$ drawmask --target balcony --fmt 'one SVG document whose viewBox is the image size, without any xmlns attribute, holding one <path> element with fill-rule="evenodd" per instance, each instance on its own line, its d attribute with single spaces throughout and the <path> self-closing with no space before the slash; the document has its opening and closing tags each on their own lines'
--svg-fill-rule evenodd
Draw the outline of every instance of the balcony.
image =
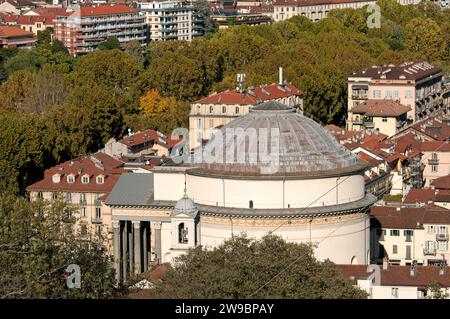
<svg viewBox="0 0 450 319">
<path fill-rule="evenodd" d="M 428 164 L 431 165 L 438 165 L 439 163 L 439 159 L 437 158 L 430 158 L 432 159 L 428 159 Z"/>
<path fill-rule="evenodd" d="M 364 127 L 369 128 L 374 128 L 374 122 L 364 122 Z"/>
<path fill-rule="evenodd" d="M 425 247 L 423 251 L 423 254 L 426 255 L 430 255 L 435 256 L 436 254 L 436 249 L 433 247 Z"/>
<path fill-rule="evenodd" d="M 94 224 L 102 224 L 102 218 L 100 217 L 92 217 L 91 222 Z"/>
<path fill-rule="evenodd" d="M 448 233 L 440 233 L 436 234 L 436 240 L 439 241 L 448 241 L 449 239 L 449 237 Z"/>
<path fill-rule="evenodd" d="M 86 205 L 87 204 L 87 200 L 85 199 L 80 198 L 79 203 L 81 205 Z"/>
<path fill-rule="evenodd" d="M 353 125 L 363 125 L 363 121 L 360 119 L 353 119 L 352 122 Z"/>
<path fill-rule="evenodd" d="M 95 201 L 94 199 L 94 205 L 97 206 L 101 206 L 102 204 L 100 200 L 96 199 Z"/>
<path fill-rule="evenodd" d="M 352 94 L 352 100 L 367 100 L 368 98 L 368 94 Z"/>
</svg>

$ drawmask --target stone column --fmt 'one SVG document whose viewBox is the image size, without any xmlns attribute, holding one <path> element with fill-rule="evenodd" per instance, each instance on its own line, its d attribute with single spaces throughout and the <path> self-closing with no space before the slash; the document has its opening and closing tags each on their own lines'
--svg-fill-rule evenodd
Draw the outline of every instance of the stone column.
<svg viewBox="0 0 450 319">
<path fill-rule="evenodd" d="M 134 274 L 134 253 L 133 234 L 133 226 L 131 220 L 130 223 L 129 221 L 130 229 L 128 234 L 129 256 L 129 261 L 128 259 L 129 265 L 129 272 L 130 276 Z"/>
<path fill-rule="evenodd" d="M 153 225 L 154 225 L 155 239 L 155 253 L 157 260 L 158 258 L 158 263 L 162 263 L 161 248 L 161 222 L 154 222 Z"/>
<path fill-rule="evenodd" d="M 141 273 L 141 233 L 141 225 L 140 221 L 133 221 L 134 242 L 134 263 L 135 269 L 134 267 L 135 274 L 137 274 Z"/>
<path fill-rule="evenodd" d="M 126 282 L 127 278 L 127 266 L 128 250 L 128 246 L 127 244 L 128 238 L 127 221 L 124 221 L 123 229 L 122 234 L 122 274 L 123 282 Z"/>
<path fill-rule="evenodd" d="M 148 232 L 147 228 L 148 228 L 147 222 L 143 223 L 143 232 L 142 236 L 143 240 L 143 270 L 144 272 L 148 271 L 148 237 L 147 232 Z"/>
<path fill-rule="evenodd" d="M 120 282 L 120 277 L 121 277 L 120 273 L 121 267 L 120 263 L 121 259 L 120 252 L 120 221 L 113 220 L 115 221 L 112 222 L 113 228 L 113 240 L 114 260 L 114 264 L 116 280 L 118 282 Z"/>
</svg>

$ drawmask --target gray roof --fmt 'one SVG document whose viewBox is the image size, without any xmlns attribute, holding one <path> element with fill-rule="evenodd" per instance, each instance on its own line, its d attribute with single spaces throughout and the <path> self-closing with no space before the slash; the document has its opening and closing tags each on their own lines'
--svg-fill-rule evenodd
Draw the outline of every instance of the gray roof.
<svg viewBox="0 0 450 319">
<path fill-rule="evenodd" d="M 219 132 L 212 136 L 204 148 L 195 151 L 192 159 L 196 166 L 206 171 L 235 173 L 244 175 L 248 173 L 271 175 L 309 174 L 313 172 L 320 172 L 341 171 L 358 166 L 359 158 L 342 145 L 340 145 L 331 133 L 313 120 L 302 115 L 291 108 L 277 102 L 267 102 L 253 108 L 251 112 L 246 115 L 237 118 L 221 128 Z M 228 135 L 240 132 L 244 132 L 239 139 Z M 206 156 L 214 151 L 214 159 L 205 161 Z M 267 151 L 274 157 L 262 157 L 260 153 Z M 279 135 L 271 135 L 274 129 Z"/>
<path fill-rule="evenodd" d="M 124 173 L 120 178 L 105 201 L 106 205 L 135 206 L 145 206 L 150 204 L 153 200 L 154 185 L 153 180 L 153 173 Z"/>
</svg>

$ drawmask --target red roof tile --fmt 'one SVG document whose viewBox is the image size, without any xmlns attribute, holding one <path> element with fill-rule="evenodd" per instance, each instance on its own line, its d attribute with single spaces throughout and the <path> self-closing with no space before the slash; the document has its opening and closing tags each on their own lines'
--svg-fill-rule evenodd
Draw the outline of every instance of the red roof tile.
<svg viewBox="0 0 450 319">
<path fill-rule="evenodd" d="M 351 109 L 350 112 L 361 114 L 368 116 L 378 116 L 396 117 L 411 111 L 411 107 L 403 105 L 396 101 L 392 100 L 381 100 L 375 99 L 373 100 L 368 100 L 361 103 Z"/>
<path fill-rule="evenodd" d="M 13 37 L 28 37 L 33 38 L 34 36 L 32 32 L 25 31 L 17 27 L 1 26 L 0 27 L 0 37 L 8 38 Z"/>
<path fill-rule="evenodd" d="M 420 150 L 423 152 L 450 152 L 450 143 L 447 141 L 426 141 L 421 143 L 420 144 Z"/>
<path fill-rule="evenodd" d="M 72 12 L 72 16 L 79 16 L 77 15 L 86 16 L 109 15 L 116 14 L 120 14 L 137 13 L 138 11 L 130 7 L 123 5 L 104 5 L 100 6 L 95 6 L 97 7 L 90 6 L 80 7 L 80 11 L 76 10 L 73 14 Z"/>
<path fill-rule="evenodd" d="M 435 189 L 422 188 L 420 189 L 411 189 L 407 195 L 407 196 L 404 201 L 404 203 L 412 204 L 417 203 L 428 203 L 428 201 L 433 201 L 433 200 L 435 196 Z"/>
<path fill-rule="evenodd" d="M 397 266 L 389 265 L 387 270 L 382 269 L 380 278 L 382 286 L 414 286 L 422 288 L 426 288 L 430 286 L 431 283 L 435 282 L 444 287 L 450 287 L 450 267 L 446 267 L 444 276 L 439 274 L 440 267 L 436 266 L 416 266 L 416 271 L 414 276 L 411 276 L 410 270 L 411 270 L 410 266 Z M 367 272 L 367 265 L 336 265 L 337 268 L 341 275 L 347 278 L 353 277 L 355 280 L 362 279 L 366 279 L 372 274 Z"/>
<path fill-rule="evenodd" d="M 437 189 L 450 189 L 450 174 L 448 175 L 434 179 L 431 183 L 432 186 Z"/>
</svg>

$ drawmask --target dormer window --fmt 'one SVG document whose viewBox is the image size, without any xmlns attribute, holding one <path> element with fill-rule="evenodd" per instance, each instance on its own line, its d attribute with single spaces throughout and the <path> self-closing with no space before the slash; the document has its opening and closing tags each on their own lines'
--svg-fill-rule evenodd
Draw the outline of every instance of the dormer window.
<svg viewBox="0 0 450 319">
<path fill-rule="evenodd" d="M 67 178 L 67 183 L 71 184 L 75 182 L 75 178 L 74 175 L 68 175 Z"/>
<path fill-rule="evenodd" d="M 100 176 L 97 176 L 96 180 L 97 184 L 103 184 L 104 182 L 104 176 L 102 175 L 98 175 Z"/>
<path fill-rule="evenodd" d="M 58 174 L 54 174 L 52 178 L 53 183 L 59 183 L 61 179 L 61 176 Z"/>
<path fill-rule="evenodd" d="M 84 175 L 83 177 L 82 175 L 82 183 L 84 184 L 88 184 L 89 182 L 89 176 L 88 175 Z"/>
</svg>

